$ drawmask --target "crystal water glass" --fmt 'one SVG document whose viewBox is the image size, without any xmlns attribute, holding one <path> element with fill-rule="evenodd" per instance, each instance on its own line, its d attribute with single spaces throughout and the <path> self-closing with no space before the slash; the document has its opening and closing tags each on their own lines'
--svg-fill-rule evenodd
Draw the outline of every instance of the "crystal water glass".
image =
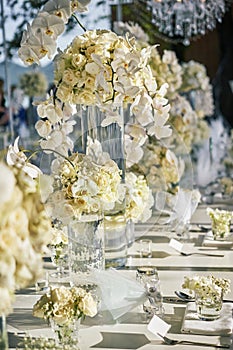
<svg viewBox="0 0 233 350">
<path fill-rule="evenodd" d="M 147 300 L 143 305 L 143 311 L 147 313 L 149 315 L 164 315 L 163 300 L 160 288 L 160 282 L 158 274 L 157 269 L 153 267 L 145 266 L 147 267 L 140 267 L 137 269 L 136 276 L 137 281 L 144 285 L 144 287 L 146 291 L 148 299 Z"/>
</svg>

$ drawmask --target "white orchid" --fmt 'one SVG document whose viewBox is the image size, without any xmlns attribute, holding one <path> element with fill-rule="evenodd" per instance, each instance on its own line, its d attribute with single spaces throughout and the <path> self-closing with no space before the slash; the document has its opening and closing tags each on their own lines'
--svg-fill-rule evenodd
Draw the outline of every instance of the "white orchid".
<svg viewBox="0 0 233 350">
<path fill-rule="evenodd" d="M 138 142 L 133 140 L 128 136 L 126 134 L 125 139 L 125 144 L 126 162 L 126 167 L 129 168 L 140 161 L 143 156 L 143 151 L 142 147 Z"/>
<path fill-rule="evenodd" d="M 53 39 L 57 39 L 57 37 L 63 33 L 65 29 L 65 26 L 63 20 L 59 17 L 55 15 L 51 15 L 47 12 L 40 12 L 37 17 L 33 20 L 32 24 L 32 28 L 36 34 L 38 28 L 40 28 L 43 34 L 48 36 L 52 38 Z"/>
<path fill-rule="evenodd" d="M 20 151 L 18 145 L 19 141 L 19 137 L 17 137 L 14 142 L 14 145 L 9 145 L 8 151 L 7 154 L 7 164 L 11 166 L 15 166 L 20 169 L 21 169 L 32 178 L 36 178 L 41 172 L 41 170 L 36 166 L 30 163 L 27 158 L 24 152 Z"/>
<path fill-rule="evenodd" d="M 43 10 L 43 11 L 47 12 L 50 14 L 56 15 L 58 17 L 62 19 L 64 23 L 67 23 L 69 18 L 70 18 L 72 13 L 71 10 L 71 1 L 69 0 L 50 0 L 44 5 Z"/>
<path fill-rule="evenodd" d="M 154 203 L 154 199 L 151 191 L 147 184 L 146 179 L 141 175 L 137 176 L 131 172 L 127 172 L 126 175 L 126 219 L 130 219 L 134 222 L 145 222 L 151 217 L 152 213 L 151 207 L 152 207 Z"/>
</svg>

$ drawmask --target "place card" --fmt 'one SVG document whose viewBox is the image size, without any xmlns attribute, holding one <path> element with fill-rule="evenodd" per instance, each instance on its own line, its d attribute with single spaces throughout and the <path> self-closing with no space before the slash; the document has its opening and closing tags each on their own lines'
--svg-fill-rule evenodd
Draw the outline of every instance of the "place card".
<svg viewBox="0 0 233 350">
<path fill-rule="evenodd" d="M 167 323 L 157 316 L 155 314 L 149 323 L 147 327 L 148 330 L 154 334 L 159 334 L 163 336 L 165 336 L 169 329 L 170 329 L 171 325 Z"/>
<path fill-rule="evenodd" d="M 181 252 L 183 249 L 183 244 L 177 240 L 172 238 L 169 243 L 169 246 L 178 251 L 179 252 Z"/>
</svg>

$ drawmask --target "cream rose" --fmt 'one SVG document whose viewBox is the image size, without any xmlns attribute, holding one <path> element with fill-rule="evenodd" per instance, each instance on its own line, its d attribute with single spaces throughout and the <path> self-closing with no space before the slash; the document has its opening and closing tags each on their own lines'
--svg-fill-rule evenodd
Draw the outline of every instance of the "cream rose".
<svg viewBox="0 0 233 350">
<path fill-rule="evenodd" d="M 92 296 L 89 292 L 88 294 L 86 294 L 80 303 L 79 306 L 83 313 L 88 316 L 93 317 L 97 314 L 97 305 Z"/>
</svg>

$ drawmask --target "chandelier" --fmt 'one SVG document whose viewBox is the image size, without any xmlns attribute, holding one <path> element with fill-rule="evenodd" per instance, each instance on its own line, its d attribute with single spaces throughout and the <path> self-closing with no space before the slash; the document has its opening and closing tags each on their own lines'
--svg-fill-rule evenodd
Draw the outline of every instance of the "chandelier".
<svg viewBox="0 0 233 350">
<path fill-rule="evenodd" d="M 225 13 L 229 8 L 233 0 L 110 0 L 110 4 L 115 5 L 121 10 L 122 4 L 132 5 L 132 8 L 137 9 L 137 5 L 140 6 L 136 16 L 139 21 L 143 16 L 143 21 L 149 21 L 158 29 L 153 34 L 163 39 L 163 40 L 175 43 L 182 43 L 186 46 L 190 44 L 190 40 L 196 37 L 204 35 L 206 32 L 215 28 L 219 21 L 220 24 Z M 146 8 L 147 13 L 142 14 Z"/>
<path fill-rule="evenodd" d="M 221 22 L 226 11 L 227 11 L 232 0 L 142 0 L 139 2 L 144 2 L 151 13 L 151 20 L 159 32 L 171 39 L 170 41 L 177 42 L 181 42 L 185 45 L 189 45 L 191 39 L 197 36 L 204 35 L 209 30 L 213 30 L 216 26 L 217 22 Z"/>
</svg>

